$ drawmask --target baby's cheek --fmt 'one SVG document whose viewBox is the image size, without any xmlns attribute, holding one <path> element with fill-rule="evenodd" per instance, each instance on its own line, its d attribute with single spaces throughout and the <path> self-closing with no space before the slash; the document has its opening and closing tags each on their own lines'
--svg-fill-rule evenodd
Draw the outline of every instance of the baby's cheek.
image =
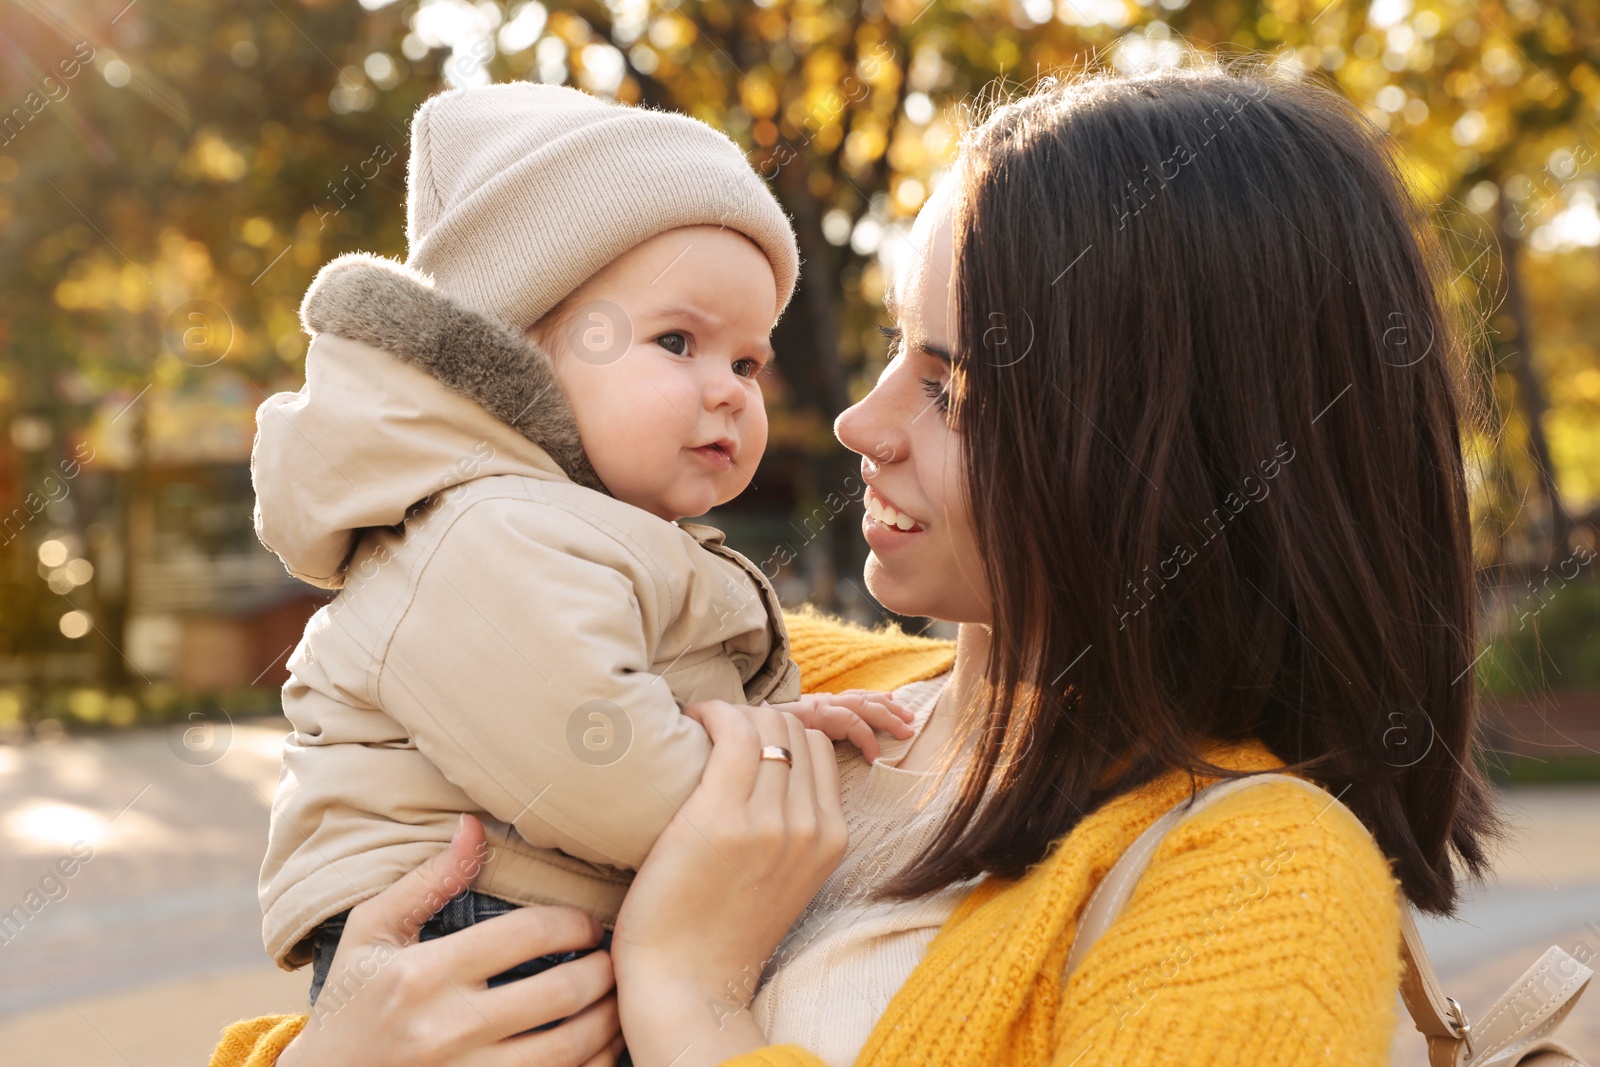
<svg viewBox="0 0 1600 1067">
<path fill-rule="evenodd" d="M 760 461 L 768 442 L 769 432 L 768 420 L 763 397 L 758 393 L 750 408 L 746 417 L 747 431 L 745 435 L 751 466 Z"/>
</svg>

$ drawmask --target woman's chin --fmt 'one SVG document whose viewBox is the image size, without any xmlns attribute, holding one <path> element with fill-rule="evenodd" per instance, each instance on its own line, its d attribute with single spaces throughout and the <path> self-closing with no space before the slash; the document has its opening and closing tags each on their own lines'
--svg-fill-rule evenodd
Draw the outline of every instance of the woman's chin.
<svg viewBox="0 0 1600 1067">
<path fill-rule="evenodd" d="M 870 551 L 862 573 L 867 590 L 878 603 L 889 611 L 902 616 L 918 616 L 927 615 L 931 591 L 920 590 L 915 587 L 915 575 L 908 576 L 898 575 L 879 558 L 875 552 Z"/>
<path fill-rule="evenodd" d="M 992 610 L 987 599 L 964 583 L 951 582 L 950 576 L 960 570 L 950 561 L 918 562 L 891 551 L 888 562 L 874 549 L 870 549 L 862 573 L 867 592 L 886 610 L 905 617 L 921 617 L 961 624 L 966 623 L 991 624 Z"/>
</svg>

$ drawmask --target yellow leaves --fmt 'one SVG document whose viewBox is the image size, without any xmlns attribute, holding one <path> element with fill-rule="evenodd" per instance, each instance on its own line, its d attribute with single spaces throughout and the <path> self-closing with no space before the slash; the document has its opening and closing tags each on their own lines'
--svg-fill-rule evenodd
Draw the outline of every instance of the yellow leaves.
<svg viewBox="0 0 1600 1067">
<path fill-rule="evenodd" d="M 778 96 L 770 78 L 765 71 L 753 70 L 748 78 L 743 80 L 739 89 L 741 106 L 754 118 L 769 119 L 775 114 L 778 102 Z"/>
<path fill-rule="evenodd" d="M 824 154 L 830 153 L 838 148 L 844 135 L 843 128 L 838 122 L 832 122 L 817 131 L 810 145 L 818 152 Z"/>
<path fill-rule="evenodd" d="M 184 233 L 168 227 L 160 236 L 161 259 L 153 266 L 156 273 L 162 280 L 169 282 L 181 292 L 196 288 L 210 280 L 213 274 L 213 266 L 209 251 L 203 242 L 189 239 Z"/>
<path fill-rule="evenodd" d="M 1505 142 L 1513 133 L 1510 115 L 1504 104 L 1497 102 L 1463 113 L 1452 128 L 1452 137 L 1457 144 L 1483 152 L 1497 147 Z"/>
<path fill-rule="evenodd" d="M 1492 76 L 1504 84 L 1514 84 L 1522 75 L 1522 64 L 1512 50 L 1503 44 L 1497 42 L 1490 44 L 1483 49 L 1481 59 L 1484 69 Z"/>
<path fill-rule="evenodd" d="M 882 156 L 887 146 L 887 139 L 884 129 L 877 123 L 868 119 L 862 119 L 860 125 L 849 134 L 844 143 L 844 163 L 847 168 L 854 171 L 864 170 Z"/>
<path fill-rule="evenodd" d="M 1408 187 L 1423 203 L 1436 203 L 1449 193 L 1449 180 L 1453 175 L 1448 176 L 1436 165 L 1425 157 L 1420 157 L 1414 153 L 1406 153 L 1402 158 L 1401 173 Z"/>
<path fill-rule="evenodd" d="M 1574 68 L 1570 80 L 1571 87 L 1582 94 L 1591 108 L 1600 103 L 1600 76 L 1588 63 L 1581 63 Z"/>
<path fill-rule="evenodd" d="M 1545 50 L 1553 55 L 1568 52 L 1574 47 L 1575 43 L 1572 25 L 1558 12 L 1552 10 L 1542 22 L 1540 30 Z"/>
<path fill-rule="evenodd" d="M 790 101 L 784 112 L 784 117 L 793 128 L 804 135 L 815 134 L 814 146 L 825 154 L 837 147 L 843 134 L 843 120 L 853 100 L 845 94 L 842 77 L 845 68 L 837 54 L 829 51 L 815 53 L 807 60 L 805 68 L 805 89 L 802 95 Z M 813 70 L 823 73 L 836 70 L 841 77 L 811 77 Z M 858 98 L 865 90 L 859 83 L 855 83 Z"/>
<path fill-rule="evenodd" d="M 577 49 L 590 42 L 594 37 L 593 29 L 587 20 L 569 11 L 557 9 L 550 12 L 547 24 L 547 31 L 552 35 L 561 39 L 571 48 Z M 693 27 L 675 13 L 670 17 L 687 27 L 688 40 L 692 40 L 695 34 Z M 683 30 L 675 24 L 672 32 L 679 33 Z M 652 38 L 655 32 L 652 26 Z"/>
<path fill-rule="evenodd" d="M 955 125 L 941 117 L 930 124 L 924 135 L 924 140 L 938 167 L 946 165 L 954 160 L 960 145 L 960 131 Z"/>
<path fill-rule="evenodd" d="M 1380 88 L 1389 82 L 1390 74 L 1381 64 L 1370 60 L 1358 59 L 1350 59 L 1335 72 L 1335 76 L 1352 98 L 1359 100 L 1370 100 Z"/>
<path fill-rule="evenodd" d="M 752 28 L 767 42 L 778 42 L 784 40 L 788 33 L 788 22 L 785 13 L 775 8 L 767 8 L 757 12 L 753 17 Z"/>
<path fill-rule="evenodd" d="M 897 133 L 888 151 L 888 159 L 891 166 L 896 172 L 904 174 L 922 172 L 929 162 L 928 146 L 923 130 L 902 127 Z"/>
<path fill-rule="evenodd" d="M 160 233 L 157 258 L 136 266 L 110 251 L 98 250 L 76 258 L 66 275 L 54 288 L 53 297 L 58 306 L 67 311 L 119 311 L 138 314 L 151 307 L 179 302 L 188 294 L 202 290 L 215 276 L 215 266 L 206 245 L 173 228 L 167 228 Z"/>
<path fill-rule="evenodd" d="M 806 58 L 802 67 L 802 73 L 808 88 L 808 92 L 816 92 L 836 88 L 846 74 L 846 65 L 838 50 L 831 48 L 813 50 Z"/>
<path fill-rule="evenodd" d="M 928 4 L 928 0 L 886 0 L 883 6 L 890 21 L 896 25 L 906 25 L 923 13 Z"/>
<path fill-rule="evenodd" d="M 1475 70 L 1456 70 L 1447 75 L 1444 81 L 1446 91 L 1452 96 L 1469 104 L 1483 92 L 1483 85 Z"/>
<path fill-rule="evenodd" d="M 1596 457 L 1600 457 L 1600 420 L 1595 419 L 1593 409 L 1586 406 L 1554 406 L 1544 420 L 1555 467 L 1559 474 L 1560 487 L 1570 506 L 1583 509 L 1600 499 L 1600 467 L 1596 463 Z"/>
<path fill-rule="evenodd" d="M 789 27 L 789 38 L 798 51 L 804 52 L 808 48 L 825 40 L 831 35 L 831 26 L 817 13 L 796 13 Z"/>
<path fill-rule="evenodd" d="M 58 306 L 67 311 L 118 309 L 129 312 L 143 311 L 149 302 L 149 287 L 134 267 L 108 254 L 97 253 L 57 284 L 53 295 Z"/>
<path fill-rule="evenodd" d="M 1541 71 L 1535 70 L 1530 77 L 1523 82 L 1523 93 L 1531 100 L 1550 106 L 1556 106 L 1565 96 L 1565 91 L 1553 80 Z"/>
<path fill-rule="evenodd" d="M 668 52 L 675 52 L 685 48 L 697 38 L 697 32 L 691 22 L 675 10 L 660 15 L 651 22 L 648 37 L 650 44 L 658 50 Z"/>
<path fill-rule="evenodd" d="M 248 169 L 248 162 L 243 154 L 231 145 L 215 131 L 208 128 L 200 130 L 192 144 L 188 155 L 180 166 L 180 171 L 191 176 L 199 176 L 215 182 L 233 182 L 243 177 Z"/>
<path fill-rule="evenodd" d="M 1304 15 L 1310 18 L 1315 18 L 1315 12 L 1311 11 L 1312 5 L 1306 4 L 1303 12 L 1301 0 L 1270 0 L 1266 5 L 1274 17 L 1282 22 L 1296 22 Z"/>
<path fill-rule="evenodd" d="M 240 236 L 245 242 L 255 247 L 262 247 L 270 241 L 274 233 L 274 228 L 267 218 L 260 216 L 249 218 L 241 227 Z"/>
<path fill-rule="evenodd" d="M 893 200 L 897 208 L 905 215 L 914 215 L 926 199 L 927 191 L 923 183 L 916 177 L 900 177 L 894 184 Z"/>
<path fill-rule="evenodd" d="M 887 93 L 894 93 L 899 87 L 903 73 L 893 48 L 890 44 L 865 33 L 858 35 L 856 42 L 858 56 L 855 71 L 857 77 L 875 89 Z"/>
</svg>

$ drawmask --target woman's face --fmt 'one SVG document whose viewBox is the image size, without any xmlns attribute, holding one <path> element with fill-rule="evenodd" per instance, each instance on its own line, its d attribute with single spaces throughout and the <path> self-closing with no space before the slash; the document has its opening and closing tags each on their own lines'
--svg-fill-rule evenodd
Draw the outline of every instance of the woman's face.
<svg viewBox="0 0 1600 1067">
<path fill-rule="evenodd" d="M 894 612 L 958 622 L 989 622 L 989 598 L 967 498 L 960 438 L 946 420 L 944 391 L 950 379 L 953 216 L 948 196 L 936 195 L 922 208 L 910 238 L 915 249 L 907 269 L 898 273 L 885 304 L 892 320 L 891 359 L 870 394 L 836 418 L 835 433 L 846 447 L 861 455 L 867 513 L 862 523 L 870 551 L 864 572 L 868 589 L 879 602 Z"/>
</svg>

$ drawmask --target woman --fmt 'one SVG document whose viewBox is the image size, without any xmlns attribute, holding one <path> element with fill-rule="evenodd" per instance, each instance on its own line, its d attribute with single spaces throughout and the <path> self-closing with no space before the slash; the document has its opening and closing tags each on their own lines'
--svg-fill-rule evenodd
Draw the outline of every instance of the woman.
<svg viewBox="0 0 1600 1067">
<path fill-rule="evenodd" d="M 867 518 L 869 588 L 889 609 L 962 624 L 944 696 L 899 766 L 956 768 L 961 787 L 932 840 L 877 893 L 906 907 L 971 879 L 919 964 L 885 1003 L 856 1063 L 1368 1063 L 1382 1061 L 1393 1030 L 1400 900 L 1448 913 L 1462 872 L 1481 872 L 1494 817 L 1472 753 L 1474 623 L 1455 329 L 1439 298 L 1444 263 L 1400 174 L 1393 149 L 1342 100 L 1273 76 L 1202 69 L 1055 82 L 996 111 L 967 141 L 954 180 L 924 208 L 911 240 L 918 252 L 891 299 L 893 357 L 872 393 L 838 419 L 838 437 L 861 456 L 875 507 L 913 518 L 911 530 Z M 488 944 L 415 951 L 364 1015 L 307 1032 L 282 1062 L 608 1063 L 611 1013 L 617 1011 L 635 1064 L 819 1064 L 802 1046 L 769 1046 L 747 1011 L 727 1010 L 840 859 L 842 818 L 829 750 L 780 714 L 713 704 L 693 708 L 716 745 L 704 779 L 639 870 L 613 935 L 616 1003 L 602 997 L 604 958 L 516 994 L 470 988 L 499 961 L 466 961 Z M 1328 788 L 1361 822 L 1291 786 L 1268 784 L 1216 803 L 1167 837 L 1122 915 L 1069 978 L 1062 974 L 1078 916 L 1104 873 L 1144 827 L 1209 780 L 1286 767 Z M 337 1056 L 413 1012 L 440 1025 L 391 1062 Z M 581 921 L 531 910 L 517 929 L 550 934 L 495 950 L 508 957 L 594 942 Z M 506 1041 L 493 1038 L 575 1012 L 563 1027 Z M 794 766 L 759 756 L 771 744 L 791 749 Z M 870 661 L 872 636 L 852 638 Z"/>
</svg>

